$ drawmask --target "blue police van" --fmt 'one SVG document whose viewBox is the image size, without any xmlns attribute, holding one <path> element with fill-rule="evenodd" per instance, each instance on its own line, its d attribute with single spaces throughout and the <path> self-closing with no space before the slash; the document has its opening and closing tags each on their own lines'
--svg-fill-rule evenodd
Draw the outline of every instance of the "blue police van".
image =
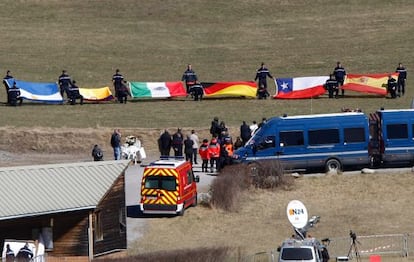
<svg viewBox="0 0 414 262">
<path fill-rule="evenodd" d="M 252 163 L 259 161 L 266 160 L 279 161 L 284 170 L 292 170 L 305 171 L 311 169 L 324 169 L 327 171 L 340 171 L 346 168 L 366 167 L 370 165 L 371 159 L 368 152 L 369 140 L 369 124 L 368 117 L 364 114 L 360 112 L 347 112 L 343 113 L 303 115 L 293 116 L 273 117 L 259 129 L 255 133 L 245 146 L 235 151 L 233 157 L 235 162 Z"/>
<path fill-rule="evenodd" d="M 400 165 L 414 164 L 414 109 L 398 109 L 396 110 L 379 110 L 369 116 L 370 135 L 369 154 L 371 157 L 371 163 L 373 167 Z"/>
</svg>

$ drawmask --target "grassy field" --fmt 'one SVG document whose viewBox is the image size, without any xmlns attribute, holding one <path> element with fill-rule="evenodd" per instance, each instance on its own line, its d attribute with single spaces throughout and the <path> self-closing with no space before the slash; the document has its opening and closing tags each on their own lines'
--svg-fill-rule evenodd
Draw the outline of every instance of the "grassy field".
<svg viewBox="0 0 414 262">
<path fill-rule="evenodd" d="M 230 0 L 226 1 L 186 0 L 119 1 L 111 0 L 1 0 L 0 5 L 0 26 L 2 37 L 0 44 L 0 73 L 9 69 L 17 79 L 38 82 L 56 81 L 62 69 L 66 69 L 81 87 L 111 86 L 111 76 L 118 67 L 129 81 L 178 81 L 188 63 L 192 63 L 202 82 L 252 80 L 260 63 L 265 62 L 275 77 L 293 77 L 326 75 L 330 73 L 339 59 L 349 73 L 376 73 L 393 72 L 400 61 L 408 68 L 407 96 L 394 100 L 349 92 L 345 98 L 284 101 L 278 100 L 213 99 L 197 103 L 189 100 L 147 101 L 136 101 L 123 105 L 113 103 L 91 104 L 80 106 L 58 105 L 25 105 L 17 109 L 0 105 L 1 140 L 0 150 L 9 151 L 29 150 L 53 154 L 69 152 L 89 156 L 89 147 L 97 142 L 108 146 L 111 128 L 119 127 L 128 132 L 146 136 L 146 147 L 154 149 L 157 136 L 162 129 L 182 127 L 187 130 L 195 128 L 204 136 L 213 117 L 217 116 L 229 126 L 233 136 L 239 135 L 237 129 L 243 120 L 249 122 L 270 116 L 338 112 L 343 108 L 361 108 L 366 114 L 381 108 L 410 108 L 414 92 L 410 77 L 414 62 L 412 48 L 414 40 L 414 1 L 408 0 L 312 0 Z M 175 229 L 170 235 L 178 234 L 184 245 L 209 243 L 220 245 L 237 237 L 235 244 L 248 252 L 268 250 L 291 232 L 282 214 L 288 199 L 303 198 L 312 211 L 322 215 L 324 221 L 318 229 L 318 236 L 347 236 L 350 227 L 360 234 L 389 233 L 404 233 L 410 230 L 410 218 L 414 216 L 408 207 L 412 201 L 412 175 L 396 176 L 333 177 L 300 181 L 294 191 L 270 193 L 253 193 L 247 201 L 253 205 L 245 206 L 239 213 L 231 214 L 200 208 L 190 210 L 183 218 L 167 220 Z M 149 236 L 149 241 L 139 244 L 135 252 L 153 251 L 162 246 Z M 158 219 L 150 222 L 150 232 L 163 229 L 166 219 Z M 182 229 L 190 223 L 192 232 L 201 232 L 203 237 L 195 233 L 184 234 Z M 402 209 L 407 210 L 407 215 L 403 217 L 395 215 Z M 0 102 L 6 101 L 5 92 L 0 92 Z M 376 213 L 365 206 L 372 202 Z M 333 210 L 324 207 L 337 203 Z M 242 223 L 245 229 L 233 226 Z M 374 216 L 376 226 L 371 227 Z"/>
<path fill-rule="evenodd" d="M 337 60 L 341 61 L 349 73 L 393 72 L 400 60 L 408 69 L 408 78 L 414 65 L 413 54 L 410 49 L 414 36 L 413 19 L 414 2 L 377 0 L 363 1 L 247 1 L 137 1 L 133 0 L 113 1 L 4 0 L 0 4 L 0 25 L 2 32 L 0 70 L 10 69 L 16 78 L 29 81 L 55 81 L 63 68 L 83 87 L 97 87 L 111 84 L 111 78 L 116 68 L 120 68 L 128 81 L 179 81 L 187 63 L 191 63 L 202 81 L 252 80 L 260 63 L 264 60 L 275 77 L 287 77 L 325 75 L 331 72 Z M 335 100 L 322 99 L 291 101 L 270 100 L 266 101 L 230 99 L 206 101 L 199 103 L 175 101 L 139 102 L 122 105 L 89 105 L 82 107 L 39 105 L 16 109 L 2 108 L 0 120 L 3 125 L 30 127 L 37 126 L 64 127 L 146 127 L 207 126 L 212 116 L 218 116 L 230 124 L 238 126 L 242 120 L 250 121 L 285 113 L 290 115 L 324 112 L 338 112 L 341 107 L 361 108 L 368 113 L 382 106 L 386 108 L 405 108 L 410 106 L 413 92 L 408 80 L 408 93 L 403 99 L 389 100 L 348 92 L 351 97 Z M 4 91 L 0 99 L 5 102 Z"/>
</svg>

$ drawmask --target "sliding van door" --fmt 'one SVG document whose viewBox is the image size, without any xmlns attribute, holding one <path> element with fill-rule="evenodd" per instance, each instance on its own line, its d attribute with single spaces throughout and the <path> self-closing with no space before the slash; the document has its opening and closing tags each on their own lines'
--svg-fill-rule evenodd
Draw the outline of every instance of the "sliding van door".
<svg viewBox="0 0 414 262">
<path fill-rule="evenodd" d="M 368 145 L 368 139 L 369 141 L 367 130 L 368 127 L 363 126 L 359 127 L 351 126 L 353 127 L 344 127 L 343 132 L 344 132 L 343 143 L 343 153 L 341 156 L 341 160 L 344 166 L 368 166 L 369 162 Z"/>
<path fill-rule="evenodd" d="M 305 144 L 304 137 L 304 133 L 303 129 L 296 129 L 294 130 L 279 130 L 279 147 L 276 153 L 282 164 L 284 165 L 285 169 L 307 169 L 307 157 Z"/>
</svg>

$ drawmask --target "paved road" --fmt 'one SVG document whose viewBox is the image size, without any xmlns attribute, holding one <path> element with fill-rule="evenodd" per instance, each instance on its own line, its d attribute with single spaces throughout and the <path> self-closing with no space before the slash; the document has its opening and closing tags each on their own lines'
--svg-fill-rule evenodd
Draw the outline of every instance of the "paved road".
<svg viewBox="0 0 414 262">
<path fill-rule="evenodd" d="M 128 247 L 134 242 L 140 239 L 144 235 L 145 231 L 145 227 L 146 221 L 150 218 L 142 217 L 139 211 L 140 189 L 141 180 L 144 169 L 144 167 L 137 165 L 132 165 L 126 170 L 125 177 L 125 191 L 127 211 L 127 233 Z M 200 181 L 198 184 L 198 192 L 207 192 L 211 183 L 216 177 L 202 172 L 197 172 L 202 169 L 200 165 L 195 165 L 193 169 L 196 176 L 200 176 Z"/>
</svg>

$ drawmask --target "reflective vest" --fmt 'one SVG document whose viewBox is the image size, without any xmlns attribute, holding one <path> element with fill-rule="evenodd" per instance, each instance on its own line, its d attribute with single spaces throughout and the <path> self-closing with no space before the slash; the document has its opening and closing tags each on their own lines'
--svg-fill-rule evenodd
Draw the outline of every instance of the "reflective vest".
<svg viewBox="0 0 414 262">
<path fill-rule="evenodd" d="M 210 159 L 209 150 L 209 145 L 208 143 L 204 143 L 200 146 L 199 150 L 199 154 L 201 158 L 201 159 L 208 160 Z"/>
<path fill-rule="evenodd" d="M 218 158 L 220 155 L 220 145 L 217 141 L 217 139 L 216 141 L 215 139 L 211 141 L 209 145 L 209 154 L 210 158 Z"/>
<path fill-rule="evenodd" d="M 230 142 L 229 144 L 225 144 L 224 146 L 227 153 L 229 157 L 233 156 L 233 146 Z"/>
</svg>

